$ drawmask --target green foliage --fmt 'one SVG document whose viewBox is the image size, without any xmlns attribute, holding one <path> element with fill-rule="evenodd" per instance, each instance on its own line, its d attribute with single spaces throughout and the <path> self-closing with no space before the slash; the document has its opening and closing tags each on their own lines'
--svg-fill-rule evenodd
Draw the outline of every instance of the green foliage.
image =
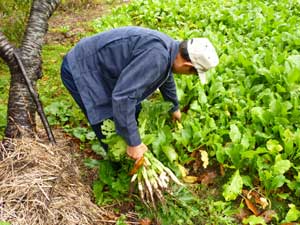
<svg viewBox="0 0 300 225">
<path fill-rule="evenodd" d="M 126 220 L 126 216 L 125 215 L 121 215 L 116 222 L 116 225 L 127 225 Z"/>
<path fill-rule="evenodd" d="M 128 195 L 130 186 L 130 178 L 128 175 L 129 169 L 132 164 L 128 161 L 126 162 L 122 161 L 122 164 L 118 162 L 113 162 L 110 160 L 100 160 L 97 165 L 99 173 L 98 176 L 98 180 L 94 182 L 93 186 L 93 190 L 96 201 L 97 204 L 102 205 L 108 204 L 121 198 L 123 202 L 129 199 L 126 196 Z"/>
<path fill-rule="evenodd" d="M 136 210 L 143 216 L 149 217 L 162 224 L 172 224 L 176 225 L 185 224 L 207 224 L 207 217 L 212 224 L 234 224 L 235 220 L 232 217 L 233 212 L 228 204 L 221 201 L 215 202 L 212 198 L 203 200 L 196 194 L 191 191 L 194 187 L 188 188 L 184 187 L 178 188 L 174 186 L 171 191 L 172 195 L 166 195 L 166 200 L 164 204 L 157 205 L 157 209 L 149 208 L 145 207 L 140 201 L 136 201 Z M 128 174 L 133 165 L 132 161 L 125 157 L 126 144 L 122 138 L 116 134 L 114 123 L 110 120 L 105 120 L 102 126 L 102 130 L 106 137 L 103 141 L 108 145 L 108 151 L 105 160 L 95 161 L 97 160 L 89 160 L 87 165 L 91 167 L 97 167 L 99 172 L 98 180 L 93 184 L 93 190 L 97 203 L 101 205 L 110 203 L 122 199 L 126 201 L 129 200 L 128 195 L 130 184 L 130 178 Z M 156 146 L 159 150 L 156 151 L 157 156 L 161 157 L 160 159 L 175 169 L 178 161 L 178 155 L 171 146 L 172 136 L 166 136 L 161 139 L 158 144 L 155 138 L 148 138 L 149 130 L 153 128 L 152 134 L 158 133 L 154 126 L 167 126 L 158 122 L 153 124 L 154 120 L 167 120 L 163 117 L 153 117 L 149 118 L 149 112 L 158 115 L 162 113 L 161 109 L 170 105 L 164 102 L 158 104 L 151 102 L 145 102 L 139 120 L 142 138 L 148 139 L 148 146 Z M 150 119 L 152 126 L 146 126 Z M 137 193 L 133 190 L 133 197 Z M 160 141 L 163 143 L 160 145 Z"/>
<path fill-rule="evenodd" d="M 155 218 L 156 217 L 160 224 L 173 224 L 184 225 L 184 224 L 188 225 L 199 224 L 196 222 L 200 212 L 199 211 L 200 201 L 188 191 L 184 188 L 182 188 L 173 193 L 174 197 L 170 196 L 166 200 L 166 204 L 161 206 L 160 207 L 157 212 L 147 213 L 147 216 L 151 216 Z"/>
<path fill-rule="evenodd" d="M 10 40 L 15 44 L 20 43 L 21 39 L 22 39 L 25 28 L 26 22 L 29 15 L 32 0 L 7 0 L 5 1 L 1 1 L 0 4 L 0 31 L 4 33 L 8 38 Z"/>
<path fill-rule="evenodd" d="M 10 225 L 10 223 L 9 222 L 1 221 L 0 221 L 0 225 Z"/>
<path fill-rule="evenodd" d="M 167 199 L 167 204 L 161 207 L 159 212 L 152 215 L 155 218 L 162 224 L 172 224 L 176 225 L 185 224 L 213 225 L 217 224 L 232 225 L 237 224 L 237 221 L 232 217 L 234 212 L 231 208 L 230 204 L 220 201 L 213 197 L 213 195 L 211 192 L 206 198 L 200 199 L 189 191 L 182 189 L 177 192 L 173 194 L 179 198 L 175 199 Z M 146 216 L 151 216 L 151 213 L 147 212 Z"/>
<path fill-rule="evenodd" d="M 127 145 L 125 141 L 118 135 L 116 134 L 115 125 L 113 121 L 108 119 L 104 121 L 101 127 L 101 129 L 103 133 L 106 137 L 107 138 L 103 140 L 103 143 L 105 143 L 109 146 L 109 150 L 106 156 L 109 159 L 112 161 L 116 161 L 118 162 L 124 159 L 126 151 L 126 147 Z"/>
<path fill-rule="evenodd" d="M 9 84 L 9 80 L 6 78 L 8 77 L 0 76 L 0 139 L 2 139 L 5 127 L 6 127 L 7 121 L 6 117 L 7 107 L 8 92 Z"/>
<path fill-rule="evenodd" d="M 298 221 L 298 220 L 300 217 L 300 212 L 296 207 L 294 204 L 290 204 L 289 207 L 290 208 L 285 218 L 284 222 L 294 222 Z"/>
<path fill-rule="evenodd" d="M 223 195 L 225 199 L 225 200 L 229 201 L 231 200 L 235 200 L 240 193 L 241 195 L 243 185 L 243 181 L 242 178 L 239 173 L 239 170 L 237 170 L 231 178 L 229 182 L 230 183 L 225 184 L 224 187 Z"/>
<path fill-rule="evenodd" d="M 258 217 L 254 215 L 252 215 L 247 218 L 243 219 L 243 224 L 256 225 L 266 225 L 266 223 L 265 221 L 262 217 Z"/>
<path fill-rule="evenodd" d="M 276 203 L 272 205 L 280 217 L 279 221 L 299 221 L 300 193 L 300 119 L 300 66 L 299 62 L 300 52 L 300 6 L 298 0 L 286 0 L 280 1 L 258 0 L 251 1 L 239 0 L 224 1 L 220 0 L 207 1 L 197 0 L 186 1 L 182 0 L 171 1 L 137 0 L 115 9 L 107 16 L 93 22 L 94 29 L 100 32 L 115 27 L 130 25 L 137 25 L 157 29 L 166 33 L 175 38 L 180 39 L 202 36 L 210 38 L 216 47 L 220 57 L 220 63 L 216 69 L 208 72 L 209 80 L 208 85 L 202 86 L 196 77 L 189 76 L 175 77 L 182 111 L 182 127 L 172 125 L 168 119 L 168 104 L 160 102 L 161 98 L 158 94 L 143 103 L 143 110 L 140 116 L 140 132 L 144 141 L 153 151 L 157 157 L 176 172 L 176 163 L 185 164 L 190 161 L 190 154 L 196 149 L 205 148 L 211 158 L 224 165 L 227 174 L 222 196 L 227 200 L 233 200 L 237 198 L 242 188 L 259 186 L 270 200 Z M 39 82 L 40 95 L 46 106 L 46 111 L 52 125 L 60 125 L 83 141 L 92 143 L 93 149 L 106 159 L 113 158 L 118 161 L 124 152 L 118 151 L 114 154 L 106 155 L 94 138 L 83 115 L 62 86 L 58 74 L 61 58 L 60 53 L 65 53 L 69 47 L 53 46 L 44 46 L 44 78 Z M 112 175 L 111 179 L 101 178 L 94 184 L 94 191 L 98 203 L 110 202 L 121 196 L 126 196 L 128 178 L 127 174 L 130 164 L 121 170 L 114 164 L 118 162 L 104 161 L 111 171 L 103 170 L 99 172 L 100 177 L 105 177 L 106 173 Z M 226 209 L 230 208 L 230 203 L 222 200 L 213 201 L 205 196 L 199 209 L 199 219 L 193 224 L 206 224 L 209 220 L 213 224 L 234 224 L 229 215 L 225 215 Z M 160 217 L 164 221 L 180 218 L 193 218 L 194 211 L 182 212 L 175 203 L 170 209 L 168 218 Z M 0 78 L 0 106 L 1 115 L 5 115 L 6 106 L 2 99 L 7 99 L 8 80 Z M 242 222 L 250 224 L 263 223 L 260 217 L 251 216 Z M 5 117 L 0 117 L 0 132 L 6 122 Z M 113 143 L 125 144 L 116 135 Z M 101 166 L 95 161 L 90 161 L 91 166 Z M 1 18 L 6 19 L 8 14 L 1 14 Z M 126 189 L 118 189 L 122 183 Z"/>
<path fill-rule="evenodd" d="M 227 170 L 227 172 L 236 171 L 224 187 L 223 196 L 228 200 L 236 200 L 243 186 L 252 187 L 257 184 L 264 189 L 266 196 L 274 201 L 283 197 L 285 192 L 291 193 L 286 199 L 285 207 L 279 209 L 287 211 L 287 203 L 292 202 L 299 207 L 299 166 L 299 141 L 300 125 L 299 121 L 300 111 L 300 73 L 299 66 L 300 44 L 299 40 L 300 34 L 297 24 L 300 23 L 300 6 L 298 1 L 269 1 L 265 0 L 245 1 L 241 0 L 225 1 L 215 0 L 210 2 L 197 0 L 189 1 L 137 1 L 133 2 L 127 6 L 115 9 L 111 15 L 94 21 L 94 29 L 101 31 L 125 25 L 137 25 L 157 29 L 166 33 L 177 39 L 184 39 L 200 36 L 209 37 L 216 47 L 220 57 L 220 63 L 215 70 L 208 73 L 210 83 L 203 87 L 195 77 L 184 77 L 176 78 L 179 98 L 182 109 L 186 111 L 183 115 L 182 129 L 175 129 L 164 119 L 168 117 L 159 111 L 157 115 L 150 111 L 147 112 L 148 120 L 145 133 L 155 138 L 147 144 L 152 146 L 154 153 L 163 161 L 168 162 L 172 168 L 172 161 L 178 161 L 183 164 L 189 160 L 189 153 L 202 146 L 208 150 L 211 157 L 216 157 L 217 161 L 234 170 Z M 164 149 L 175 149 L 178 156 L 164 154 Z M 250 218 L 248 222 L 255 223 L 256 218 Z"/>
</svg>

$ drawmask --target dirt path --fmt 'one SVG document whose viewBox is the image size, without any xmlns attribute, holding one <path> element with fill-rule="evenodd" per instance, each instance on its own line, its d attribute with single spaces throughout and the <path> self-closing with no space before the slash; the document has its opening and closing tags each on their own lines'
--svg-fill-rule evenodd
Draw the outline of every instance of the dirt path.
<svg viewBox="0 0 300 225">
<path fill-rule="evenodd" d="M 103 1 L 103 3 L 99 3 L 91 5 L 87 5 L 82 7 L 78 7 L 74 9 L 70 9 L 66 8 L 68 6 L 60 6 L 55 12 L 52 16 L 49 21 L 49 30 L 46 36 L 45 41 L 46 44 L 66 44 L 70 43 L 73 44 L 77 42 L 80 38 L 81 34 L 89 32 L 95 32 L 92 28 L 88 23 L 93 20 L 105 15 L 109 14 L 111 10 L 123 4 L 129 3 L 129 0 L 119 0 L 117 1 L 112 1 L 112 3 L 108 3 L 108 1 Z"/>
</svg>

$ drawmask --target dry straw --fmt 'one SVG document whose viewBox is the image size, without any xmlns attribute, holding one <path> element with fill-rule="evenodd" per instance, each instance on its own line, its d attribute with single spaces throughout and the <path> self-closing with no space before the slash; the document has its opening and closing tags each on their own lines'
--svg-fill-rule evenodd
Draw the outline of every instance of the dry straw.
<svg viewBox="0 0 300 225">
<path fill-rule="evenodd" d="M 94 204 L 91 199 L 91 191 L 89 185 L 83 183 L 80 174 L 79 167 L 75 161 L 74 156 L 74 151 L 72 145 L 68 145 L 68 141 L 60 134 L 55 133 L 58 141 L 57 146 L 52 146 L 45 144 L 38 140 L 26 139 L 18 140 L 14 140 L 15 151 L 11 152 L 7 152 L 0 163 L 0 221 L 7 221 L 14 225 L 53 225 L 57 224 L 66 225 L 75 225 L 110 224 L 114 224 L 119 217 L 113 213 L 111 208 L 101 208 Z M 5 153 L 5 148 L 1 146 L 1 153 Z M 128 224 L 138 224 L 133 221 Z M 57 138 L 57 135 L 62 136 Z"/>
</svg>

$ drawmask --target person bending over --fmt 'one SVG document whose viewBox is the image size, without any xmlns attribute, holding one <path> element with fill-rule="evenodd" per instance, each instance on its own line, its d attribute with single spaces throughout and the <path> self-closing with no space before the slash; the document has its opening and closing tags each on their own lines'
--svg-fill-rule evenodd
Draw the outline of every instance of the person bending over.
<svg viewBox="0 0 300 225">
<path fill-rule="evenodd" d="M 163 33 L 146 28 L 130 26 L 114 29 L 85 38 L 78 42 L 64 57 L 61 68 L 61 77 L 63 83 L 86 116 L 102 146 L 107 150 L 107 146 L 101 141 L 104 137 L 101 131 L 102 121 L 109 118 L 114 121 L 117 133 L 124 138 L 127 144 L 127 155 L 136 160 L 142 157 L 147 148 L 142 142 L 138 129 L 137 118 L 141 108 L 141 102 L 159 88 L 164 100 L 172 102 L 171 114 L 173 119 L 180 120 L 181 116 L 173 74 L 198 74 L 202 83 L 206 82 L 205 72 L 218 65 L 219 61 L 215 48 L 207 38 L 195 38 L 184 41 L 177 41 Z"/>
</svg>

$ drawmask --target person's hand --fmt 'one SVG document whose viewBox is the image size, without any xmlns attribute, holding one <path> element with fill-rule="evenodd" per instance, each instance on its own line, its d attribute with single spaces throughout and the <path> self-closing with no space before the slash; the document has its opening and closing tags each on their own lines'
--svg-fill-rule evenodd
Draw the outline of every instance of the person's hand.
<svg viewBox="0 0 300 225">
<path fill-rule="evenodd" d="M 131 158 L 135 160 L 136 160 L 140 159 L 143 155 L 148 149 L 146 145 L 142 143 L 140 145 L 134 146 L 127 146 L 127 155 Z"/>
<path fill-rule="evenodd" d="M 181 112 L 179 109 L 175 111 L 172 113 L 172 120 L 175 122 L 176 121 L 180 122 L 181 120 Z"/>
</svg>

